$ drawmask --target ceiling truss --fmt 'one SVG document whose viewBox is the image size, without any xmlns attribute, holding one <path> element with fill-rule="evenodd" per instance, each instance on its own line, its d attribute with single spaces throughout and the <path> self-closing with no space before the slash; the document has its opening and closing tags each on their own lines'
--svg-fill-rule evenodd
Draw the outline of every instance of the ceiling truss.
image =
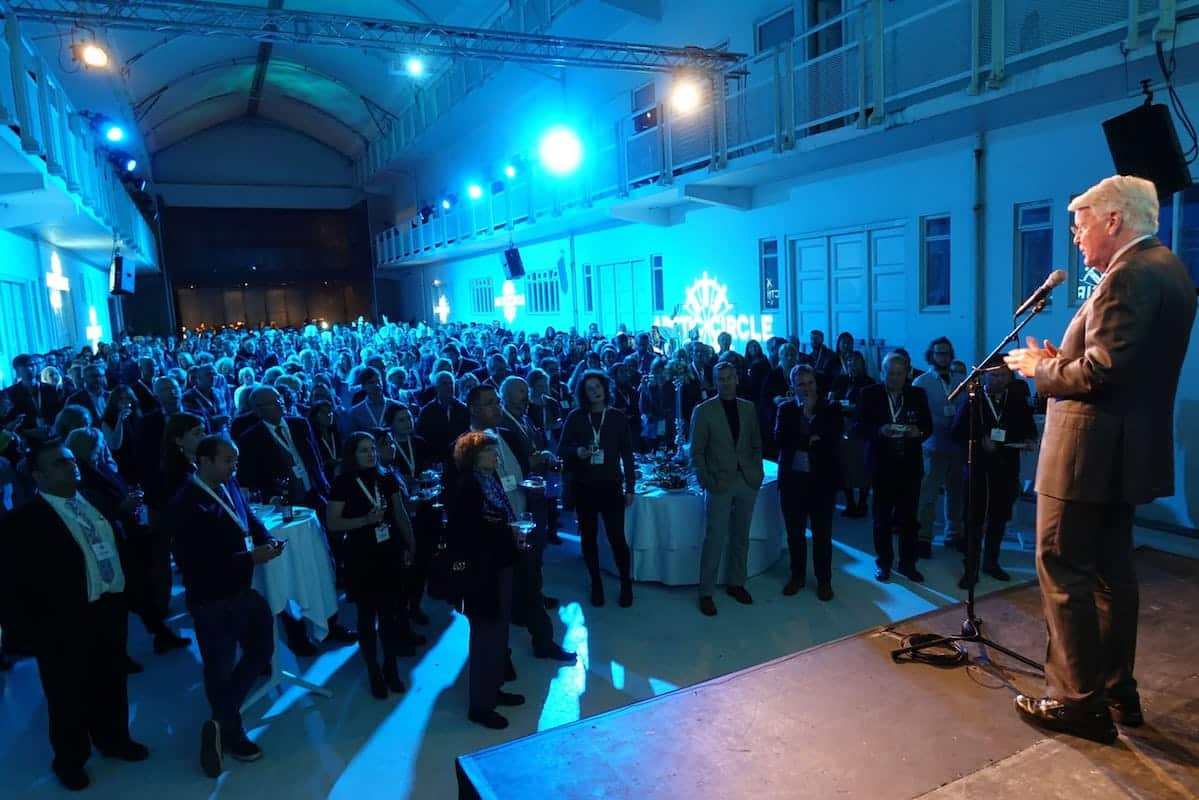
<svg viewBox="0 0 1199 800">
<path fill-rule="evenodd" d="M 186 0 L 10 0 L 7 5 L 20 19 L 37 22 L 76 24 L 102 29 L 126 29 L 193 36 L 247 39 L 262 43 L 329 46 L 414 54 L 643 72 L 671 72 L 688 69 L 721 75 L 730 73 L 743 58 L 740 54 L 695 47 L 676 47 L 560 37 L 486 29 L 447 26 L 424 22 L 401 21 L 237 5 L 190 2 Z"/>
</svg>

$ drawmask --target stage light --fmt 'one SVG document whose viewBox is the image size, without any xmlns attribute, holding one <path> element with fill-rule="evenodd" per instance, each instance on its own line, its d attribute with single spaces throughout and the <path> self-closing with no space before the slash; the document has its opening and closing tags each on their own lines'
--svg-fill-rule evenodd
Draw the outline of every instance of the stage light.
<svg viewBox="0 0 1199 800">
<path fill-rule="evenodd" d="M 138 163 L 136 159 L 131 158 L 126 161 L 125 166 L 126 171 L 131 173 L 135 171 L 137 167 Z"/>
<path fill-rule="evenodd" d="M 448 199 L 443 199 L 441 202 L 442 209 L 448 211 L 452 205 Z"/>
<path fill-rule="evenodd" d="M 683 80 L 674 87 L 671 98 L 672 107 L 675 112 L 681 114 L 687 114 L 697 109 L 702 102 L 702 94 L 699 84 L 692 80 Z"/>
<path fill-rule="evenodd" d="M 113 124 L 109 124 L 104 131 L 104 135 L 107 140 L 112 143 L 118 143 L 124 140 L 125 136 L 125 132 L 120 126 Z"/>
<path fill-rule="evenodd" d="M 471 200 L 480 200 L 483 196 L 483 188 L 477 184 L 471 184 L 468 188 L 468 195 Z"/>
<path fill-rule="evenodd" d="M 405 66 L 406 70 L 411 77 L 420 77 L 424 72 L 424 65 L 422 60 L 418 58 L 410 58 L 406 61 Z"/>
<path fill-rule="evenodd" d="M 109 57 L 105 50 L 94 43 L 82 43 L 77 46 L 77 58 L 86 66 L 92 68 L 104 68 L 108 66 L 109 62 Z"/>
<path fill-rule="evenodd" d="M 566 126 L 558 126 L 549 130 L 540 140 L 538 150 L 540 159 L 543 165 L 550 173 L 560 177 L 565 177 L 575 172 L 581 164 L 583 156 L 582 144 L 578 136 Z"/>
<path fill-rule="evenodd" d="M 512 165 L 507 165 L 504 170 L 504 173 L 507 178 L 512 179 L 516 177 L 517 172 L 516 168 Z"/>
</svg>

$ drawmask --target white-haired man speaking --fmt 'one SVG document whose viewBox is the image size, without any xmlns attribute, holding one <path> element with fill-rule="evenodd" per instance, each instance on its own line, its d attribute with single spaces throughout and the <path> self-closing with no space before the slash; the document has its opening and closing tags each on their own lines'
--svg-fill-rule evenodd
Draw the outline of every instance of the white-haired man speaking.
<svg viewBox="0 0 1199 800">
<path fill-rule="evenodd" d="M 1159 203 L 1154 184 L 1139 178 L 1113 175 L 1070 202 L 1075 221 L 1071 229 L 1085 264 L 1103 273 L 1102 280 L 1071 321 L 1059 347 L 1028 337 L 1027 348 L 1012 350 L 1006 357 L 1008 366 L 1035 381 L 1037 393 L 1050 398 L 1037 472 L 1037 567 L 1048 631 L 1047 698 L 1016 697 L 1017 709 L 1026 720 L 1043 727 L 1110 744 L 1118 736 L 1113 720 L 1132 727 L 1144 722 L 1133 672 L 1137 631 L 1138 591 L 1133 562 L 1132 526 L 1134 506 L 1174 493 L 1173 413 L 1177 386 L 1196 311 L 1195 289 L 1181 261 L 1156 237 Z"/>
</svg>

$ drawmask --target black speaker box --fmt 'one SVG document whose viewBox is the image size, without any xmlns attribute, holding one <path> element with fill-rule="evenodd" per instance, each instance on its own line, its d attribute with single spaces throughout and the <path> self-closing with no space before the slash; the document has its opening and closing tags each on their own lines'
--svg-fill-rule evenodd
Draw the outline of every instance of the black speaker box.
<svg viewBox="0 0 1199 800">
<path fill-rule="evenodd" d="M 1104 122 L 1103 127 L 1115 168 L 1119 174 L 1141 177 L 1154 183 L 1162 200 L 1168 199 L 1173 193 L 1186 188 L 1192 184 L 1189 168 L 1182 153 L 1169 109 L 1163 104 L 1141 106 Z"/>
<path fill-rule="evenodd" d="M 519 250 L 515 247 L 510 247 L 504 251 L 503 256 L 504 274 L 507 279 L 516 279 L 524 277 L 525 271 Z"/>
<path fill-rule="evenodd" d="M 110 293 L 114 295 L 133 295 L 135 287 L 135 262 L 125 260 L 121 254 L 115 254 L 110 265 Z"/>
</svg>

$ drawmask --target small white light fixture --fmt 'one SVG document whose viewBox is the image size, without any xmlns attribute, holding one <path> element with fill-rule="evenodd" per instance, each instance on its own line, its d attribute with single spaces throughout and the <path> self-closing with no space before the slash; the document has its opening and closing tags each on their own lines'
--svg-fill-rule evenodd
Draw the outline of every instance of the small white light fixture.
<svg viewBox="0 0 1199 800">
<path fill-rule="evenodd" d="M 75 45 L 75 52 L 76 58 L 88 68 L 102 69 L 107 67 L 109 63 L 109 57 L 106 51 L 98 45 L 93 42 L 85 42 Z"/>
<path fill-rule="evenodd" d="M 514 165 L 507 165 L 504 170 L 504 174 L 508 179 L 512 179 L 516 177 L 517 171 Z"/>
<path fill-rule="evenodd" d="M 413 57 L 408 59 L 405 64 L 405 68 L 408 74 L 412 77 L 420 77 L 424 72 L 425 67 L 423 62 L 421 59 Z"/>
<path fill-rule="evenodd" d="M 471 200 L 480 200 L 483 196 L 483 188 L 477 184 L 471 184 L 468 188 L 468 195 Z"/>
<path fill-rule="evenodd" d="M 671 100 L 673 110 L 680 114 L 687 114 L 697 109 L 702 101 L 702 94 L 699 84 L 693 80 L 683 80 L 676 84 L 672 92 Z"/>
<path fill-rule="evenodd" d="M 131 158 L 126 161 L 125 168 L 127 172 L 134 172 L 137 168 L 138 163 L 136 159 Z"/>
</svg>

